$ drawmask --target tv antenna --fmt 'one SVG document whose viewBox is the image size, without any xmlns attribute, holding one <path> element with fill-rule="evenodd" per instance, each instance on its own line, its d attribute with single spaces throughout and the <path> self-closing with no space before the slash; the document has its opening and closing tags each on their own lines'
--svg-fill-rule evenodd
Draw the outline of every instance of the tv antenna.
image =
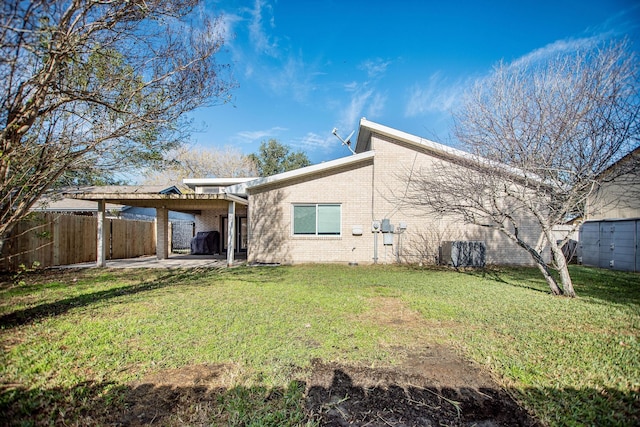
<svg viewBox="0 0 640 427">
<path fill-rule="evenodd" d="M 334 135 L 342 142 L 342 145 L 346 145 L 349 150 L 352 154 L 356 154 L 354 150 L 351 147 L 351 143 L 350 138 L 354 135 L 355 131 L 356 130 L 352 131 L 346 139 L 344 139 L 338 135 L 337 130 L 337 128 L 333 128 L 332 133 Z"/>
</svg>

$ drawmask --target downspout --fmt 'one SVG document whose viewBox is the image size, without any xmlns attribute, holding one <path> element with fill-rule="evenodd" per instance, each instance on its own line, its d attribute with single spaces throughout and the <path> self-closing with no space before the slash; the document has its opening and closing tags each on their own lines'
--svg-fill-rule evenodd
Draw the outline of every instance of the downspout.
<svg viewBox="0 0 640 427">
<path fill-rule="evenodd" d="M 372 229 L 374 236 L 374 251 L 373 260 L 374 264 L 377 264 L 378 258 L 378 230 L 373 230 L 373 224 L 375 220 L 375 207 L 374 209 L 375 201 L 375 158 L 372 164 L 372 175 L 371 198 L 371 217 Z"/>
</svg>

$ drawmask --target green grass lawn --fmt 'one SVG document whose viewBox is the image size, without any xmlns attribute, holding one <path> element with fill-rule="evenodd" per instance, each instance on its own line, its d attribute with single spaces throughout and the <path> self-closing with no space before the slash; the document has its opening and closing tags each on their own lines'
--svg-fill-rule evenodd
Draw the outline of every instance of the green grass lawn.
<svg viewBox="0 0 640 427">
<path fill-rule="evenodd" d="M 305 266 L 179 271 L 153 270 L 92 270 L 52 272 L 23 276 L 19 285 L 7 279 L 0 287 L 0 378 L 0 419 L 10 416 L 15 425 L 76 423 L 87 424 L 87 407 L 119 408 L 125 386 L 155 372 L 189 365 L 218 364 L 228 367 L 225 391 L 214 408 L 192 409 L 216 425 L 254 425 L 302 425 L 306 423 L 301 403 L 304 395 L 294 380 L 303 378 L 313 359 L 380 366 L 394 365 L 402 358 L 402 349 L 434 342 L 448 344 L 493 372 L 498 382 L 547 425 L 635 425 L 640 416 L 640 275 L 579 267 L 571 268 L 578 299 L 552 297 L 536 269 L 509 269 L 463 272 L 394 266 L 367 266 L 309 265 Z M 391 299 L 420 314 L 427 328 L 395 328 L 376 320 L 377 301 Z M 263 399 L 276 389 L 278 398 Z"/>
</svg>

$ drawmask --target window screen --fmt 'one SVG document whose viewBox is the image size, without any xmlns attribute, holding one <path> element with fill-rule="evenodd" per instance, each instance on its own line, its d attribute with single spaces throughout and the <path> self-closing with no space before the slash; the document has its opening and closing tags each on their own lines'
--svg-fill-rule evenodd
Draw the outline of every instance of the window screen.
<svg viewBox="0 0 640 427">
<path fill-rule="evenodd" d="M 316 234 L 316 205 L 299 205 L 294 207 L 294 234 L 308 234 L 312 235 Z"/>
<path fill-rule="evenodd" d="M 341 205 L 337 204 L 315 204 L 311 205 L 293 205 L 293 235 L 340 235 L 341 221 Z"/>
</svg>

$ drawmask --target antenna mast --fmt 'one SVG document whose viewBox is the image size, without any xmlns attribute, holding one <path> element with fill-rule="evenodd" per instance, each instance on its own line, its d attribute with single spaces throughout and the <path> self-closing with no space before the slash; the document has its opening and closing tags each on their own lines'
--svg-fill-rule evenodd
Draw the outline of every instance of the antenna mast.
<svg viewBox="0 0 640 427">
<path fill-rule="evenodd" d="M 355 130 L 350 133 L 348 137 L 344 139 L 338 135 L 337 130 L 337 128 L 333 128 L 332 133 L 335 136 L 342 142 L 342 145 L 346 145 L 349 150 L 352 154 L 356 154 L 354 150 L 351 147 L 351 142 L 350 140 L 353 135 L 355 132 Z"/>
</svg>

